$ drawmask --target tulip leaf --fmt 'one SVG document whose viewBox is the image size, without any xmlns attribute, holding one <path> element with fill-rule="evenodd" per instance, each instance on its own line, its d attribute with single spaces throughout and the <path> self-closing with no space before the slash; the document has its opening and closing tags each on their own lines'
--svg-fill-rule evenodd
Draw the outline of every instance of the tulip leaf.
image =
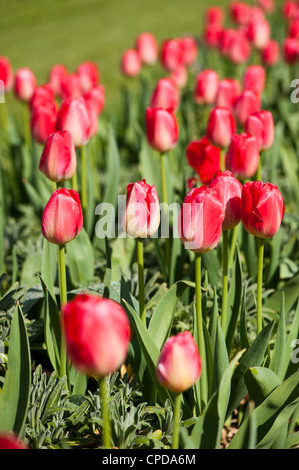
<svg viewBox="0 0 299 470">
<path fill-rule="evenodd" d="M 281 300 L 282 292 L 284 292 L 285 296 L 285 309 L 286 315 L 297 302 L 299 297 L 299 274 L 296 274 L 293 278 L 288 281 L 284 283 L 283 287 L 277 289 L 269 298 L 265 300 L 264 307 L 265 309 L 275 311 L 273 312 L 278 312 L 281 304 Z"/>
<path fill-rule="evenodd" d="M 224 372 L 227 369 L 229 362 L 225 341 L 221 326 L 220 319 L 218 319 L 217 327 L 217 331 L 214 351 L 213 372 L 212 392 L 219 388 L 218 387 Z"/>
<path fill-rule="evenodd" d="M 279 318 L 277 331 L 276 335 L 275 342 L 269 367 L 272 371 L 276 373 L 280 378 L 284 378 L 282 376 L 286 353 L 286 327 L 285 304 L 285 298 L 283 292 L 282 297 L 281 308 Z"/>
<path fill-rule="evenodd" d="M 86 231 L 83 226 L 81 231 L 77 237 L 66 245 L 67 260 L 67 264 L 70 271 L 70 275 L 72 283 L 76 286 L 81 285 L 85 285 L 92 281 L 94 274 L 94 257 L 93 248 L 89 237 Z"/>
<path fill-rule="evenodd" d="M 248 392 L 252 400 L 254 400 L 256 406 L 258 406 L 277 386 L 281 384 L 281 380 L 277 374 L 268 368 L 258 366 L 260 367 L 249 367 L 244 376 L 244 377 Z"/>
<path fill-rule="evenodd" d="M 226 333 L 225 331 L 225 337 L 227 346 L 227 350 L 229 353 L 234 338 L 238 319 L 239 315 L 242 295 L 242 269 L 239 249 L 237 244 L 236 249 L 235 264 L 228 294 L 228 325 Z"/>
<path fill-rule="evenodd" d="M 298 366 L 295 361 L 291 360 L 294 349 L 294 343 L 299 337 L 299 302 L 298 302 L 294 317 L 292 323 L 287 339 L 286 346 L 286 351 L 285 358 L 283 366 L 281 373 L 283 378 L 285 379 L 293 373 L 294 373 Z"/>
<path fill-rule="evenodd" d="M 19 303 L 15 309 L 12 320 L 10 334 L 8 356 L 8 368 L 5 377 L 4 383 L 0 397 L 0 429 L 4 431 L 11 431 L 21 436 L 23 433 L 28 410 L 31 384 L 31 360 L 29 342 L 24 318 Z"/>
<path fill-rule="evenodd" d="M 57 268 L 57 246 L 54 244 L 47 241 L 49 240 L 44 239 L 43 244 L 42 262 L 41 271 L 41 276 L 50 293 L 54 298 L 54 290 L 55 280 Z"/>
</svg>

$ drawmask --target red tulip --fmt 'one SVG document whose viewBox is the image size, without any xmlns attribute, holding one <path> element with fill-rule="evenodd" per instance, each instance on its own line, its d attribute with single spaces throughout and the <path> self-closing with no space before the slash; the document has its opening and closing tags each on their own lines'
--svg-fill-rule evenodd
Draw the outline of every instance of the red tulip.
<svg viewBox="0 0 299 470">
<path fill-rule="evenodd" d="M 298 18 L 291 21 L 288 26 L 288 34 L 287 36 L 293 39 L 299 40 L 299 20 Z"/>
<path fill-rule="evenodd" d="M 183 88 L 187 85 L 188 79 L 188 73 L 187 68 L 184 64 L 170 73 L 169 77 L 170 79 L 176 86 L 179 90 Z"/>
<path fill-rule="evenodd" d="M 258 6 L 262 8 L 262 10 L 266 13 L 272 13 L 275 9 L 275 7 L 274 0 L 257 0 L 257 2 Z"/>
<path fill-rule="evenodd" d="M 196 61 L 198 52 L 198 48 L 196 40 L 191 36 L 185 36 L 181 38 L 181 42 L 183 62 L 184 65 L 189 66 L 193 64 Z"/>
<path fill-rule="evenodd" d="M 65 187 L 54 191 L 44 209 L 42 217 L 42 224 L 41 224 L 43 236 L 50 242 L 59 245 L 64 245 L 68 243 L 78 236 L 83 226 L 83 221 L 82 210 L 79 195 L 75 190 L 67 190 Z"/>
<path fill-rule="evenodd" d="M 99 116 L 102 112 L 104 108 L 105 104 L 105 87 L 101 85 L 99 85 L 84 93 L 83 97 L 84 97 L 85 101 L 90 102 L 94 107 L 97 115 Z"/>
<path fill-rule="evenodd" d="M 232 172 L 228 171 L 218 172 L 214 177 L 210 185 L 210 188 L 216 189 L 218 192 L 221 203 L 222 202 L 224 210 L 224 219 L 222 223 L 222 230 L 226 231 L 231 229 L 238 225 L 241 219 L 241 205 L 242 189 L 242 185 L 238 179 L 233 176 Z"/>
<path fill-rule="evenodd" d="M 78 295 L 71 301 L 64 305 L 62 309 L 62 320 L 66 341 L 67 352 L 72 362 L 76 368 L 86 374 L 91 374 L 99 377 L 103 377 L 115 372 L 122 364 L 125 360 L 127 355 L 131 333 L 129 321 L 126 313 L 120 304 L 110 299 L 100 297 L 96 295 L 82 293 Z"/>
<path fill-rule="evenodd" d="M 245 89 L 249 89 L 253 91 L 257 94 L 261 94 L 263 91 L 265 86 L 266 78 L 266 72 L 263 66 L 257 65 L 252 65 L 247 67 L 244 73 L 243 78 L 243 88 Z"/>
<path fill-rule="evenodd" d="M 96 86 L 97 86 L 100 80 L 100 73 L 98 67 L 95 63 L 91 61 L 81 63 L 76 69 L 76 73 L 78 76 L 81 84 L 82 92 L 84 93 Z"/>
<path fill-rule="evenodd" d="M 178 126 L 176 118 L 174 112 L 171 110 L 167 110 L 160 108 L 147 108 L 146 113 L 146 129 L 147 139 L 150 146 L 161 153 L 165 153 L 175 147 L 178 141 Z"/>
<path fill-rule="evenodd" d="M 39 167 L 39 169 L 49 180 L 56 182 L 62 182 L 71 179 L 76 170 L 77 163 L 75 146 L 74 146 L 70 132 L 66 130 L 64 131 L 58 131 L 51 134 L 48 138 L 41 156 Z"/>
<path fill-rule="evenodd" d="M 130 183 L 127 187 L 126 209 L 123 215 L 123 228 L 132 238 L 145 238 L 154 235 L 158 230 L 160 222 L 160 217 L 159 200 L 155 186 L 151 186 L 145 182 L 147 180 L 143 180 L 136 183 Z"/>
<path fill-rule="evenodd" d="M 253 91 L 249 89 L 245 89 L 236 99 L 234 103 L 233 110 L 234 115 L 236 120 L 240 125 L 244 125 L 247 119 L 251 114 L 255 112 L 260 111 L 261 107 L 261 101 L 260 96 Z"/>
<path fill-rule="evenodd" d="M 74 73 L 72 73 L 62 78 L 61 83 L 61 98 L 64 100 L 70 98 L 77 98 L 81 96 L 82 96 L 83 91 L 81 83 L 81 81 L 78 75 Z"/>
<path fill-rule="evenodd" d="M 63 101 L 58 112 L 56 124 L 56 130 L 67 130 L 71 133 L 74 143 L 75 147 L 81 147 L 86 144 L 89 139 L 90 135 L 90 131 L 91 125 L 89 113 L 86 103 L 83 97 L 80 97 L 75 99 L 70 98 Z"/>
<path fill-rule="evenodd" d="M 219 147 L 213 146 L 209 141 L 205 135 L 202 139 L 190 142 L 186 149 L 186 157 L 189 164 L 197 173 L 202 183 L 208 185 L 212 180 L 216 172 L 220 170 L 220 151 Z"/>
<path fill-rule="evenodd" d="M 219 83 L 219 79 L 218 75 L 216 71 L 211 69 L 206 69 L 197 74 L 195 86 L 193 95 L 194 99 L 197 104 L 206 104 L 210 105 L 214 104 L 217 95 Z"/>
<path fill-rule="evenodd" d="M 242 222 L 246 231 L 255 236 L 264 239 L 273 237 L 279 229 L 283 218 L 285 209 L 283 197 L 277 187 L 271 183 L 264 183 L 260 181 L 251 181 L 243 185 L 242 196 Z"/>
<path fill-rule="evenodd" d="M 158 107 L 165 109 L 169 109 L 170 108 L 176 111 L 178 109 L 180 100 L 180 94 L 178 88 L 171 79 L 167 78 L 161 78 L 157 83 L 152 95 L 150 104 L 151 108 Z"/>
<path fill-rule="evenodd" d="M 154 64 L 157 60 L 158 56 L 158 45 L 156 39 L 151 33 L 145 32 L 137 36 L 135 46 L 140 58 L 142 63 L 149 66 Z"/>
<path fill-rule="evenodd" d="M 183 64 L 183 50 L 181 40 L 174 38 L 170 39 L 167 39 L 163 41 L 161 45 L 160 56 L 161 61 L 164 68 L 169 72 L 173 71 Z"/>
<path fill-rule="evenodd" d="M 246 62 L 249 58 L 251 53 L 251 47 L 249 42 L 245 34 L 241 31 L 234 31 L 234 33 L 229 36 L 227 46 L 226 44 L 225 56 L 234 63 L 239 64 Z"/>
<path fill-rule="evenodd" d="M 156 371 L 159 382 L 171 392 L 178 393 L 185 391 L 195 384 L 201 374 L 202 366 L 202 362 L 195 342 L 190 332 L 188 331 L 184 331 L 168 338 L 163 347 L 159 358 Z"/>
<path fill-rule="evenodd" d="M 245 131 L 250 134 L 255 136 L 258 142 L 259 148 L 261 150 L 265 150 L 271 148 L 273 144 L 274 140 L 275 132 L 274 125 L 273 116 L 271 112 L 266 110 L 262 110 L 262 111 L 254 113 L 250 115 L 245 123 Z"/>
<path fill-rule="evenodd" d="M 141 60 L 138 52 L 134 49 L 127 49 L 123 54 L 121 60 L 121 67 L 122 73 L 126 76 L 130 77 L 134 77 L 138 75 L 140 73 L 142 64 L 141 65 Z"/>
<path fill-rule="evenodd" d="M 209 118 L 207 126 L 207 137 L 212 144 L 221 148 L 224 148 L 228 146 L 230 142 L 232 137 L 236 130 L 236 126 L 232 112 L 228 109 L 223 107 L 215 107 L 211 112 Z"/>
<path fill-rule="evenodd" d="M 51 69 L 49 75 L 49 83 L 55 95 L 55 96 L 60 97 L 62 96 L 62 92 L 61 87 L 62 81 L 65 80 L 68 75 L 68 74 L 67 70 L 65 66 L 60 64 L 55 64 Z"/>
<path fill-rule="evenodd" d="M 215 6 L 208 8 L 205 13 L 205 17 L 206 23 L 211 24 L 211 23 L 214 24 L 222 25 L 224 20 L 224 12 L 223 8 Z"/>
<path fill-rule="evenodd" d="M 246 133 L 240 134 L 235 134 L 232 139 L 227 151 L 225 164 L 227 170 L 231 171 L 235 177 L 242 179 L 247 179 L 252 177 L 256 172 L 258 167 L 259 159 L 259 150 L 258 143 L 256 137 Z"/>
<path fill-rule="evenodd" d="M 289 64 L 293 64 L 297 62 L 299 57 L 299 42 L 295 39 L 290 38 L 286 38 L 283 42 L 283 55 L 285 62 Z"/>
<path fill-rule="evenodd" d="M 232 1 L 230 5 L 230 14 L 232 19 L 236 24 L 241 25 L 246 25 L 250 22 L 251 18 L 252 11 L 251 6 L 241 1 Z"/>
<path fill-rule="evenodd" d="M 261 18 L 257 18 L 250 21 L 247 30 L 247 36 L 248 38 L 256 49 L 262 50 L 266 45 L 269 41 L 271 37 L 271 28 L 269 22 L 265 19 Z"/>
<path fill-rule="evenodd" d="M 16 97 L 22 101 L 29 102 L 33 94 L 36 87 L 36 79 L 31 69 L 26 67 L 27 68 L 21 68 L 16 71 L 14 85 L 14 89 Z"/>
<path fill-rule="evenodd" d="M 239 82 L 237 79 L 229 78 L 224 79 L 220 80 L 216 99 L 215 104 L 218 107 L 223 107 L 227 108 L 231 110 L 233 109 L 233 105 L 236 99 L 241 93 L 241 87 Z"/>
<path fill-rule="evenodd" d="M 31 131 L 34 140 L 41 144 L 45 144 L 49 135 L 55 132 L 56 126 L 57 111 L 56 106 L 50 105 L 42 105 L 38 106 L 35 106 L 32 112 L 30 121 Z"/>
<path fill-rule="evenodd" d="M 48 105 L 54 108 L 56 107 L 54 92 L 50 84 L 44 84 L 46 85 L 41 85 L 36 87 L 31 98 L 29 105 L 31 111 L 33 111 L 35 107 L 44 106 L 48 106 Z"/>
<path fill-rule="evenodd" d="M 271 67 L 275 66 L 278 62 L 280 57 L 280 46 L 278 42 L 273 39 L 269 41 L 261 52 L 261 56 L 263 64 L 266 66 Z"/>
<path fill-rule="evenodd" d="M 297 2 L 296 4 L 296 1 L 289 0 L 285 0 L 283 3 L 282 10 L 283 15 L 287 20 L 291 20 L 295 19 L 299 17 L 299 6 Z"/>
<path fill-rule="evenodd" d="M 14 80 L 13 71 L 11 64 L 8 58 L 2 56 L 1 58 L 0 56 L 0 81 L 2 81 L 4 85 L 6 91 L 10 91 L 12 89 Z"/>
<path fill-rule="evenodd" d="M 219 45 L 221 39 L 222 33 L 222 26 L 216 23 L 209 23 L 204 26 L 203 35 L 203 40 L 208 47 L 213 48 L 217 48 Z"/>
<path fill-rule="evenodd" d="M 202 253 L 207 252 L 215 248 L 218 244 L 220 240 L 222 232 L 222 222 L 224 218 L 224 210 L 217 191 L 208 187 L 203 185 L 190 191 L 186 196 L 183 203 L 179 217 L 178 228 L 178 232 L 181 240 L 186 248 L 198 253 Z"/>
<path fill-rule="evenodd" d="M 6 433 L 2 432 L 0 434 L 0 449 L 3 450 L 10 450 L 8 449 L 15 450 L 25 450 L 29 448 L 27 446 L 16 434 L 9 432 Z"/>
</svg>

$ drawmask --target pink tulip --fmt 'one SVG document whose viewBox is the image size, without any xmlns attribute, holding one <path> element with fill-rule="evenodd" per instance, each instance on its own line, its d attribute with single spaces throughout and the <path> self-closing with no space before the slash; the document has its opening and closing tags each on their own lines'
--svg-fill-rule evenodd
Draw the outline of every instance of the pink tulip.
<svg viewBox="0 0 299 470">
<path fill-rule="evenodd" d="M 187 84 L 188 82 L 188 71 L 186 66 L 182 65 L 170 73 L 169 77 L 170 79 L 176 86 L 179 90 L 183 89 Z"/>
<path fill-rule="evenodd" d="M 175 393 L 179 393 L 185 391 L 194 385 L 201 375 L 202 363 L 196 344 L 190 332 L 186 331 L 168 338 L 161 351 L 156 370 L 158 379 L 162 386 Z"/>
<path fill-rule="evenodd" d="M 80 78 L 79 77 L 76 73 L 72 73 L 61 79 L 61 98 L 64 100 L 70 98 L 77 98 L 81 96 L 82 96 L 83 91 Z"/>
<path fill-rule="evenodd" d="M 249 89 L 244 89 L 241 93 L 236 99 L 234 103 L 233 109 L 233 113 L 235 117 L 237 123 L 243 126 L 250 115 L 255 112 L 260 111 L 261 107 L 261 100 L 260 96 L 253 91 Z"/>
<path fill-rule="evenodd" d="M 271 28 L 269 22 L 265 19 L 261 18 L 257 19 L 251 20 L 248 26 L 247 33 L 248 38 L 256 49 L 261 50 L 264 48 L 269 41 L 271 37 Z"/>
<path fill-rule="evenodd" d="M 222 202 L 224 210 L 224 219 L 222 223 L 222 230 L 226 231 L 231 229 L 238 225 L 241 219 L 241 205 L 242 189 L 242 185 L 238 179 L 233 176 L 232 172 L 228 171 L 220 172 L 216 173 L 210 185 L 210 188 L 216 189 L 218 192 L 221 203 Z"/>
<path fill-rule="evenodd" d="M 242 223 L 247 232 L 257 237 L 265 239 L 273 237 L 279 229 L 284 215 L 285 207 L 283 198 L 277 187 L 271 183 L 264 183 L 260 181 L 251 181 L 243 185 L 242 196 Z"/>
<path fill-rule="evenodd" d="M 258 143 L 256 137 L 246 133 L 240 134 L 235 134 L 232 139 L 227 151 L 225 165 L 227 170 L 231 171 L 235 177 L 242 179 L 247 179 L 252 177 L 256 172 L 258 167 L 259 159 L 259 148 Z"/>
<path fill-rule="evenodd" d="M 180 101 L 180 93 L 177 87 L 171 79 L 167 78 L 161 78 L 157 83 L 153 91 L 151 98 L 150 106 L 153 108 L 158 107 L 165 109 L 172 109 L 175 111 L 178 109 Z"/>
<path fill-rule="evenodd" d="M 0 450 L 24 450 L 28 449 L 28 447 L 25 443 L 25 442 L 20 439 L 15 433 L 11 432 L 5 432 L 1 431 L 0 436 Z"/>
<path fill-rule="evenodd" d="M 32 112 L 30 121 L 31 131 L 34 140 L 41 144 L 45 144 L 49 135 L 55 132 L 56 127 L 56 123 L 57 111 L 56 106 L 50 105 L 41 105 L 39 106 L 35 106 Z"/>
<path fill-rule="evenodd" d="M 62 307 L 62 322 L 65 335 L 67 352 L 72 362 L 76 368 L 85 374 L 95 375 L 97 377 L 103 377 L 115 372 L 122 364 L 125 360 L 127 355 L 131 333 L 129 321 L 126 313 L 121 305 L 113 300 L 105 298 L 96 295 L 83 293 L 77 295 L 74 299 Z"/>
<path fill-rule="evenodd" d="M 13 84 L 14 79 L 12 66 L 8 58 L 6 57 L 1 56 L 0 59 L 0 80 L 4 85 L 5 91 L 11 91 Z"/>
<path fill-rule="evenodd" d="M 160 217 L 159 200 L 155 186 L 151 186 L 146 183 L 146 179 L 136 183 L 132 183 L 127 186 L 127 190 L 126 209 L 123 215 L 123 221 L 122 221 L 124 230 L 133 238 L 146 238 L 151 236 L 157 232 L 160 222 Z"/>
<path fill-rule="evenodd" d="M 225 78 L 220 80 L 217 94 L 215 104 L 218 107 L 224 107 L 232 110 L 236 98 L 240 95 L 241 91 L 241 87 L 240 83 L 237 79 L 229 78 Z"/>
<path fill-rule="evenodd" d="M 257 3 L 260 8 L 262 8 L 263 11 L 268 14 L 268 13 L 272 13 L 275 9 L 275 7 L 274 0 L 257 0 Z"/>
<path fill-rule="evenodd" d="M 262 93 L 264 89 L 266 80 L 266 72 L 264 67 L 259 65 L 252 65 L 247 67 L 244 73 L 243 78 L 243 88 L 245 89 L 249 89 L 253 91 L 258 95 Z"/>
<path fill-rule="evenodd" d="M 198 253 L 202 253 L 207 252 L 215 248 L 218 244 L 220 240 L 222 232 L 222 222 L 224 218 L 224 210 L 217 191 L 208 187 L 203 185 L 190 191 L 186 196 L 183 203 L 179 217 L 178 228 L 178 232 L 181 240 L 186 248 Z"/>
<path fill-rule="evenodd" d="M 263 50 L 261 51 L 261 55 L 262 61 L 265 66 L 271 67 L 275 66 L 278 62 L 280 57 L 280 46 L 278 42 L 272 39 L 268 41 Z"/>
<path fill-rule="evenodd" d="M 90 137 L 90 133 L 91 125 L 89 113 L 86 103 L 83 97 L 80 97 L 75 99 L 70 98 L 63 101 L 58 112 L 56 124 L 56 130 L 67 130 L 71 133 L 72 137 L 75 147 L 79 148 L 85 145 L 88 141 Z"/>
<path fill-rule="evenodd" d="M 286 63 L 290 64 L 294 64 L 298 61 L 299 57 L 299 42 L 295 39 L 290 38 L 286 38 L 283 42 L 282 46 L 283 50 L 283 56 Z"/>
<path fill-rule="evenodd" d="M 227 58 L 235 64 L 241 64 L 245 62 L 249 59 L 251 52 L 251 47 L 249 42 L 245 34 L 241 31 L 233 31 L 235 32 L 228 37 L 228 42 L 226 46 L 225 55 Z"/>
<path fill-rule="evenodd" d="M 273 116 L 271 112 L 267 110 L 262 110 L 262 111 L 254 113 L 250 115 L 245 123 L 245 127 L 244 128 L 246 132 L 256 137 L 260 150 L 265 150 L 271 148 L 273 144 L 275 135 Z"/>
<path fill-rule="evenodd" d="M 210 48 L 218 48 L 222 35 L 222 26 L 216 23 L 209 23 L 204 26 L 203 33 L 203 40 L 206 45 Z"/>
<path fill-rule="evenodd" d="M 41 224 L 43 236 L 51 243 L 59 245 L 64 245 L 68 243 L 78 236 L 83 226 L 83 219 L 80 199 L 78 193 L 74 190 L 67 190 L 65 187 L 54 191 L 44 209 L 42 217 L 42 224 Z"/>
<path fill-rule="evenodd" d="M 207 137 L 212 144 L 221 148 L 224 148 L 228 146 L 230 142 L 232 137 L 236 130 L 236 126 L 232 112 L 228 109 L 223 107 L 215 107 L 211 112 L 209 118 L 207 126 L 207 131 L 206 133 Z"/>
<path fill-rule="evenodd" d="M 194 100 L 197 104 L 205 104 L 210 105 L 214 104 L 218 91 L 219 82 L 219 78 L 217 72 L 211 69 L 207 69 L 198 73 L 196 77 L 196 81 L 193 94 Z"/>
<path fill-rule="evenodd" d="M 211 7 L 209 7 L 205 12 L 205 17 L 206 23 L 211 24 L 215 24 L 222 25 L 224 21 L 224 12 L 223 8 L 215 6 Z"/>
<path fill-rule="evenodd" d="M 127 49 L 123 54 L 121 60 L 121 70 L 124 75 L 128 77 L 134 77 L 140 74 L 142 64 L 141 61 L 139 54 L 135 49 Z"/>
<path fill-rule="evenodd" d="M 14 89 L 16 97 L 22 101 L 29 102 L 33 94 L 36 87 L 36 80 L 35 76 L 30 68 L 26 67 L 27 68 L 21 68 L 16 71 L 14 85 Z"/>
<path fill-rule="evenodd" d="M 232 1 L 230 4 L 230 14 L 232 19 L 236 24 L 241 25 L 246 25 L 250 22 L 252 11 L 251 6 L 245 3 L 246 2 L 238 1 Z"/>
<path fill-rule="evenodd" d="M 164 68 L 169 72 L 173 71 L 183 64 L 183 50 L 181 40 L 174 38 L 170 39 L 167 39 L 163 41 L 161 45 L 160 56 L 161 61 Z"/>
<path fill-rule="evenodd" d="M 70 132 L 66 130 L 64 131 L 57 131 L 49 135 L 40 159 L 39 169 L 49 180 L 56 182 L 62 182 L 71 179 L 76 170 L 77 163 L 75 146 L 74 146 Z"/>
<path fill-rule="evenodd" d="M 176 118 L 174 112 L 171 110 L 167 110 L 160 108 L 147 108 L 146 113 L 146 133 L 148 142 L 151 147 L 161 153 L 164 153 L 174 148 L 178 141 L 178 126 Z"/>
<path fill-rule="evenodd" d="M 65 66 L 61 64 L 55 64 L 51 69 L 49 75 L 49 83 L 55 95 L 56 96 L 61 98 L 62 94 L 61 83 L 62 85 L 63 80 L 65 80 L 68 75 L 68 74 L 67 70 Z"/>
<path fill-rule="evenodd" d="M 137 36 L 135 46 L 140 58 L 142 63 L 148 66 L 153 65 L 157 61 L 158 55 L 158 45 L 156 39 L 151 33 L 145 32 Z"/>
<path fill-rule="evenodd" d="M 189 165 L 196 171 L 199 176 L 201 182 L 207 185 L 211 182 L 216 172 L 220 170 L 220 151 L 219 147 L 213 146 L 209 141 L 205 135 L 204 137 L 198 140 L 194 140 L 189 143 L 186 149 L 186 157 Z"/>
<path fill-rule="evenodd" d="M 81 63 L 76 69 L 76 73 L 78 76 L 81 84 L 82 92 L 84 93 L 88 91 L 92 88 L 98 85 L 100 80 L 100 72 L 98 67 L 95 63 L 91 61 Z"/>
<path fill-rule="evenodd" d="M 48 106 L 48 105 L 54 108 L 57 108 L 57 105 L 56 105 L 54 93 L 52 87 L 48 84 L 44 84 L 46 85 L 41 85 L 36 87 L 30 100 L 30 101 L 29 105 L 31 113 L 33 111 L 35 107 L 44 106 Z"/>
<path fill-rule="evenodd" d="M 181 38 L 182 56 L 183 64 L 187 66 L 190 66 L 196 61 L 198 52 L 198 48 L 197 43 L 194 37 L 190 36 L 185 36 Z"/>
<path fill-rule="evenodd" d="M 101 85 L 99 85 L 84 93 L 83 97 L 84 97 L 85 101 L 90 102 L 94 108 L 98 116 L 101 114 L 104 108 L 105 104 L 105 87 Z"/>
</svg>

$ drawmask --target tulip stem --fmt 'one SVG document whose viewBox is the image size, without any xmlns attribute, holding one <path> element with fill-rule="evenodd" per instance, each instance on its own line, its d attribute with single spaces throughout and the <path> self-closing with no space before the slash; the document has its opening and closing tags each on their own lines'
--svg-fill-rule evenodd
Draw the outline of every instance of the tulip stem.
<svg viewBox="0 0 299 470">
<path fill-rule="evenodd" d="M 142 321 L 146 324 L 145 304 L 144 293 L 144 271 L 143 250 L 143 241 L 141 238 L 137 238 L 137 251 L 138 271 L 139 293 L 139 303 L 140 317 Z"/>
<path fill-rule="evenodd" d="M 177 393 L 174 398 L 174 407 L 173 430 L 172 449 L 178 449 L 179 447 L 179 424 L 180 420 L 181 404 L 181 393 Z"/>
<path fill-rule="evenodd" d="M 203 331 L 202 307 L 201 298 L 201 253 L 195 253 L 195 279 L 196 301 L 196 323 L 195 327 L 197 328 L 197 340 L 199 353 L 201 357 L 203 365 L 202 374 L 201 373 L 200 381 L 201 399 L 203 403 L 206 403 L 206 382 L 205 378 L 206 374 L 205 361 L 205 347 Z M 199 404 L 200 408 L 201 406 L 200 402 Z"/>
<path fill-rule="evenodd" d="M 260 238 L 258 238 L 258 263 L 257 284 L 257 334 L 261 333 L 262 327 L 262 294 L 263 274 L 263 269 L 264 247 L 264 239 Z"/>
<path fill-rule="evenodd" d="M 59 276 L 60 298 L 60 311 L 63 305 L 67 304 L 67 292 L 66 279 L 65 256 L 65 245 L 58 245 L 58 272 Z M 62 377 L 66 375 L 66 354 L 65 339 L 63 334 L 61 330 L 61 340 L 60 363 L 60 376 Z"/>
<path fill-rule="evenodd" d="M 220 169 L 222 172 L 225 171 L 225 150 L 226 149 L 222 148 L 220 150 Z"/>
<path fill-rule="evenodd" d="M 82 145 L 81 150 L 81 201 L 83 214 L 84 220 L 86 216 L 87 202 L 87 178 L 86 167 L 87 163 L 86 156 L 86 147 Z"/>
<path fill-rule="evenodd" d="M 100 393 L 102 401 L 102 408 L 103 430 L 103 438 L 104 448 L 106 449 L 110 449 L 111 437 L 110 421 L 109 416 L 109 410 L 108 403 L 107 390 L 106 377 L 103 377 L 99 379 L 99 385 Z"/>
<path fill-rule="evenodd" d="M 29 150 L 32 146 L 31 137 L 31 132 L 29 123 L 29 119 L 28 106 L 27 102 L 23 102 L 22 104 L 23 116 L 23 123 L 24 139 L 25 143 Z"/>
<path fill-rule="evenodd" d="M 161 173 L 162 191 L 162 195 L 163 203 L 166 204 L 168 203 L 167 192 L 167 185 L 166 178 L 165 163 L 166 153 L 161 153 Z"/>
<path fill-rule="evenodd" d="M 222 287 L 222 301 L 221 322 L 222 330 L 224 334 L 226 333 L 227 311 L 227 305 L 228 283 L 228 232 L 229 231 L 225 230 L 222 232 L 223 236 L 223 240 L 222 265 L 223 274 Z"/>
<path fill-rule="evenodd" d="M 228 268 L 231 266 L 234 258 L 234 254 L 235 252 L 237 239 L 238 237 L 239 225 L 236 225 L 232 230 L 232 234 L 230 248 L 228 264 Z"/>
</svg>

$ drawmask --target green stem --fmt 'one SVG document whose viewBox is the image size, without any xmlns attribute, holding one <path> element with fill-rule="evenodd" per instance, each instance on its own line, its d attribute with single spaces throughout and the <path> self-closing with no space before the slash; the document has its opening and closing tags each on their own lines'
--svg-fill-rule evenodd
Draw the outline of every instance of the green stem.
<svg viewBox="0 0 299 470">
<path fill-rule="evenodd" d="M 222 172 L 225 171 L 225 149 L 221 148 L 220 151 L 220 169 Z"/>
<path fill-rule="evenodd" d="M 60 298 L 60 310 L 67 302 L 67 293 L 66 278 L 65 255 L 65 245 L 58 245 L 58 270 L 59 276 Z M 66 352 L 65 339 L 63 334 L 61 330 L 61 340 L 60 363 L 60 375 L 61 377 L 66 375 Z"/>
<path fill-rule="evenodd" d="M 174 421 L 173 434 L 172 445 L 172 449 L 178 449 L 179 447 L 179 424 L 180 420 L 181 402 L 181 393 L 177 393 L 174 398 Z"/>
<path fill-rule="evenodd" d="M 167 184 L 165 167 L 165 163 L 166 153 L 161 153 L 160 164 L 161 162 L 161 173 L 162 191 L 162 202 L 166 204 L 168 203 L 167 192 Z"/>
<path fill-rule="evenodd" d="M 224 334 L 226 333 L 227 311 L 227 305 L 228 283 L 228 233 L 226 230 L 222 232 L 223 234 L 223 242 L 222 265 L 223 276 L 222 289 L 222 303 L 221 322 L 222 330 Z"/>
<path fill-rule="evenodd" d="M 257 284 L 257 334 L 261 333 L 263 321 L 262 320 L 262 295 L 263 273 L 263 269 L 264 247 L 264 239 L 260 238 L 258 238 L 258 263 Z"/>
<path fill-rule="evenodd" d="M 203 331 L 202 307 L 201 294 L 201 253 L 195 253 L 195 279 L 196 301 L 196 323 L 197 335 L 198 347 L 199 353 L 201 357 L 203 365 L 202 372 L 200 379 L 201 402 L 206 403 L 207 394 L 206 387 L 206 383 L 205 376 L 206 378 L 205 360 L 205 347 Z M 198 405 L 201 407 L 201 404 Z"/>
<path fill-rule="evenodd" d="M 232 232 L 231 243 L 230 247 L 228 263 L 228 269 L 232 264 L 236 247 L 237 237 L 238 239 L 239 224 L 232 229 Z"/>
<path fill-rule="evenodd" d="M 139 303 L 140 317 L 144 323 L 145 325 L 146 323 L 145 305 L 144 292 L 144 271 L 143 250 L 143 241 L 141 238 L 137 238 L 137 251 L 138 271 L 139 293 Z"/>
<path fill-rule="evenodd" d="M 87 163 L 86 156 L 87 158 L 86 151 L 86 146 L 82 146 L 81 149 L 81 200 L 83 215 L 83 216 L 85 220 L 87 205 L 87 180 L 86 167 Z"/>
<path fill-rule="evenodd" d="M 108 399 L 107 394 L 106 377 L 103 377 L 99 379 L 99 388 L 102 401 L 102 408 L 103 430 L 103 441 L 105 449 L 110 449 L 111 443 L 111 434 L 110 423 L 109 414 Z"/>
<path fill-rule="evenodd" d="M 77 178 L 77 171 L 76 169 L 72 177 L 72 189 L 76 191 L 78 190 L 77 187 L 78 189 Z"/>
<path fill-rule="evenodd" d="M 23 118 L 23 125 L 24 139 L 26 146 L 27 144 L 28 149 L 31 149 L 32 146 L 31 133 L 29 122 L 29 117 L 28 106 L 27 102 L 23 102 L 22 104 Z"/>
</svg>

